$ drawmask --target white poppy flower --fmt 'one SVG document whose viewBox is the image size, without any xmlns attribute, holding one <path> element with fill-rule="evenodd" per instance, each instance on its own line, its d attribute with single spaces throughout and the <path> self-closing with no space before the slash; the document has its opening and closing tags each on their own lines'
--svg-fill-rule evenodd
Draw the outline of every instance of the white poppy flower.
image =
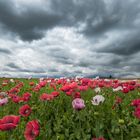
<svg viewBox="0 0 140 140">
<path fill-rule="evenodd" d="M 6 92 L 0 92 L 0 96 L 3 97 L 3 98 L 8 96 Z"/>
<path fill-rule="evenodd" d="M 9 82 L 14 83 L 14 80 L 12 79 L 9 80 L 11 81 Z"/>
<path fill-rule="evenodd" d="M 96 93 L 100 93 L 101 91 L 100 87 L 98 87 L 94 89 Z"/>
<path fill-rule="evenodd" d="M 118 86 L 117 88 L 113 88 L 114 93 L 115 92 L 118 91 L 123 90 L 122 86 Z"/>
<path fill-rule="evenodd" d="M 95 79 L 100 79 L 100 77 L 98 76 L 96 76 Z"/>
<path fill-rule="evenodd" d="M 45 78 L 44 79 L 43 77 L 39 79 L 40 82 L 44 80 Z"/>
<path fill-rule="evenodd" d="M 71 79 L 66 79 L 69 84 L 70 80 Z"/>
<path fill-rule="evenodd" d="M 31 80 L 32 78 L 32 76 L 30 76 L 29 75 L 28 80 Z"/>
<path fill-rule="evenodd" d="M 92 101 L 91 101 L 93 105 L 99 105 L 99 104 L 104 102 L 105 98 L 101 95 L 95 95 L 97 96 L 93 97 Z"/>
<path fill-rule="evenodd" d="M 104 79 L 105 82 L 110 82 L 110 79 Z"/>
</svg>

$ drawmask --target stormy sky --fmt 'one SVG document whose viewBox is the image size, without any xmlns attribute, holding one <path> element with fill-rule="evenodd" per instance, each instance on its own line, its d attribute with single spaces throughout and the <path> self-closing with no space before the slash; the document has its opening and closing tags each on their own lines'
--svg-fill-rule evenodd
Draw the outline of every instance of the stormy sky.
<svg viewBox="0 0 140 140">
<path fill-rule="evenodd" d="M 31 75 L 35 77 L 58 76 L 93 76 L 98 75 L 105 76 L 112 75 L 115 77 L 140 77 L 140 0 L 60 0 L 0 0 L 0 77 L 27 77 Z"/>
</svg>

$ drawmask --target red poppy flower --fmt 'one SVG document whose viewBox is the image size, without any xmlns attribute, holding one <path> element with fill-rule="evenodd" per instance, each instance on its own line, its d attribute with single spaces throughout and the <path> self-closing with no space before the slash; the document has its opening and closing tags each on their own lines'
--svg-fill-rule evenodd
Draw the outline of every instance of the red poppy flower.
<svg viewBox="0 0 140 140">
<path fill-rule="evenodd" d="M 32 110 L 31 110 L 30 106 L 26 104 L 27 105 L 23 105 L 19 110 L 19 114 L 23 116 L 24 117 L 26 117 L 30 115 Z"/>
<path fill-rule="evenodd" d="M 123 92 L 124 93 L 128 93 L 129 92 L 129 88 L 127 87 L 123 87 L 122 93 Z"/>
<path fill-rule="evenodd" d="M 83 78 L 81 81 L 83 86 L 89 85 L 88 84 L 90 81 L 91 80 L 87 78 Z"/>
<path fill-rule="evenodd" d="M 75 92 L 74 94 L 74 98 L 81 98 L 81 96 L 80 92 Z"/>
<path fill-rule="evenodd" d="M 46 81 L 42 81 L 38 84 L 42 87 L 45 87 L 47 83 Z"/>
<path fill-rule="evenodd" d="M 116 79 L 112 81 L 115 83 L 118 83 L 119 81 L 120 80 Z"/>
<path fill-rule="evenodd" d="M 70 86 L 69 85 L 65 85 L 61 87 L 61 90 L 64 92 L 68 92 L 70 90 Z"/>
<path fill-rule="evenodd" d="M 136 107 L 138 108 L 135 108 L 135 113 L 134 111 L 135 118 L 136 116 L 139 120 L 140 118 L 140 107 Z"/>
<path fill-rule="evenodd" d="M 118 97 L 116 97 L 115 103 L 118 104 L 120 104 L 122 102 L 122 98 Z"/>
<path fill-rule="evenodd" d="M 93 138 L 92 140 L 105 140 L 105 138 L 101 137 L 97 138 Z"/>
<path fill-rule="evenodd" d="M 51 100 L 54 99 L 54 95 L 50 94 L 43 93 L 40 97 L 41 100 L 43 101 L 47 100 Z"/>
<path fill-rule="evenodd" d="M 59 92 L 55 91 L 54 90 L 51 94 L 55 97 L 59 96 L 60 95 Z"/>
<path fill-rule="evenodd" d="M 132 85 L 135 85 L 136 83 L 136 81 L 130 81 L 131 86 Z"/>
<path fill-rule="evenodd" d="M 39 135 L 40 129 L 40 128 L 39 124 L 37 120 L 33 120 L 33 121 L 28 122 L 26 126 L 25 133 L 24 131 L 24 136 L 26 140 L 35 140 L 35 138 Z"/>
<path fill-rule="evenodd" d="M 80 86 L 77 88 L 81 91 L 87 91 L 88 90 L 88 86 Z"/>
<path fill-rule="evenodd" d="M 132 92 L 135 88 L 135 86 L 133 85 L 129 85 L 129 88 Z"/>
<path fill-rule="evenodd" d="M 30 100 L 31 94 L 27 92 L 28 93 L 24 93 L 22 96 L 23 101 L 26 102 Z"/>
<path fill-rule="evenodd" d="M 33 91 L 37 92 L 40 91 L 41 87 L 40 85 L 36 85 L 33 90 Z"/>
<path fill-rule="evenodd" d="M 2 83 L 2 86 L 7 86 L 9 84 L 7 83 Z"/>
<path fill-rule="evenodd" d="M 78 86 L 76 82 L 72 82 L 74 83 L 69 84 L 70 88 L 73 89 L 77 89 Z"/>
<path fill-rule="evenodd" d="M 12 101 L 16 103 L 22 102 L 23 101 L 22 97 L 15 95 L 16 96 L 12 96 Z"/>
<path fill-rule="evenodd" d="M 5 116 L 1 119 L 0 120 L 0 131 L 5 131 L 15 129 L 18 124 L 20 120 L 20 116 L 11 115 L 9 116 Z"/>
<path fill-rule="evenodd" d="M 36 84 L 34 82 L 30 82 L 29 84 L 30 86 L 34 86 Z"/>
<path fill-rule="evenodd" d="M 132 106 L 136 106 L 136 107 L 140 105 L 140 98 L 138 99 L 134 99 L 131 103 Z"/>
<path fill-rule="evenodd" d="M 71 96 L 72 95 L 72 91 L 68 91 L 67 93 L 66 91 L 66 95 Z"/>
<path fill-rule="evenodd" d="M 9 93 L 14 94 L 16 94 L 20 92 L 20 89 L 19 89 L 15 87 L 11 89 L 10 88 Z"/>
<path fill-rule="evenodd" d="M 104 87 L 104 83 L 103 82 L 99 82 L 98 85 L 101 89 L 102 88 Z"/>
<path fill-rule="evenodd" d="M 55 84 L 54 83 L 50 83 L 50 87 L 54 89 L 55 91 L 57 89 Z"/>
</svg>

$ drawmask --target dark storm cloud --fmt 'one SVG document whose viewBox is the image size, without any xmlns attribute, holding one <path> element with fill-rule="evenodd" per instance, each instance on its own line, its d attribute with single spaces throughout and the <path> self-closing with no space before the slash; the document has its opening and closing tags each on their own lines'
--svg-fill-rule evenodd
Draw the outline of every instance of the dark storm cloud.
<svg viewBox="0 0 140 140">
<path fill-rule="evenodd" d="M 103 0 L 100 1 L 96 0 L 88 0 L 84 1 L 72 0 L 52 0 L 51 3 L 51 5 L 52 9 L 63 16 L 64 17 L 60 24 L 62 24 L 66 26 L 74 26 L 78 27 L 81 24 L 85 24 L 85 28 L 81 29 L 80 32 L 85 34 L 89 36 L 97 35 L 102 33 L 108 29 L 112 28 L 114 26 L 118 23 L 120 18 L 116 13 L 118 14 L 120 12 L 116 11 L 119 10 L 115 7 L 113 11 L 111 7 L 111 10 L 107 12 L 106 5 Z M 115 3 L 113 6 L 112 4 L 113 8 L 116 3 Z"/>
<path fill-rule="evenodd" d="M 85 25 L 81 31 L 85 34 L 93 37 L 93 34 L 95 37 L 104 33 L 109 30 L 120 29 L 130 29 L 135 28 L 134 21 L 139 17 L 140 9 L 139 2 L 138 0 L 132 1 L 130 1 L 130 0 L 126 2 L 121 0 L 116 1 L 100 0 L 85 0 L 87 1 L 80 0 L 82 1 L 76 0 L 51 0 L 51 8 L 57 13 L 58 13 L 64 17 L 61 23 L 62 25 L 62 23 L 67 26 L 75 26 L 79 27 L 80 23 Z"/>
<path fill-rule="evenodd" d="M 134 22 L 139 15 L 140 11 L 139 2 L 137 1 L 128 1 L 127 3 L 123 1 L 120 0 L 116 1 L 111 1 L 111 4 L 106 3 L 103 1 L 92 1 L 92 5 L 89 6 L 94 6 L 91 12 L 87 13 L 87 17 L 91 14 L 90 18 L 87 18 L 86 22 L 86 28 L 82 31 L 86 34 L 90 36 L 99 37 L 98 35 L 100 35 L 106 33 L 107 31 L 114 30 L 114 29 L 117 30 L 130 29 L 135 28 Z"/>
<path fill-rule="evenodd" d="M 106 31 L 114 29 L 129 28 L 133 26 L 132 20 L 136 20 L 135 19 L 139 13 L 140 8 L 138 6 L 139 2 L 138 1 L 134 1 L 122 2 L 121 0 L 115 1 L 110 2 L 112 3 L 108 3 L 102 0 L 85 0 L 87 1 L 80 0 L 82 1 L 76 0 L 53 0 L 49 1 L 50 3 L 50 12 L 49 12 L 45 10 L 40 7 L 28 6 L 23 6 L 24 10 L 16 9 L 18 8 L 14 5 L 17 4 L 12 0 L 7 1 L 5 0 L 1 0 L 0 3 L 0 21 L 6 29 L 18 35 L 24 40 L 28 40 L 28 41 L 42 38 L 44 35 L 44 30 L 52 29 L 53 27 L 60 26 L 66 26 L 71 27 L 69 26 L 79 27 L 82 23 L 86 26 L 79 30 L 79 32 L 91 37 L 98 37 L 99 35 L 103 35 Z M 47 5 L 48 1 L 45 2 L 47 3 L 42 3 Z M 131 10 L 128 9 L 131 8 Z"/>
<path fill-rule="evenodd" d="M 63 17 L 53 14 L 50 15 L 50 14 L 43 10 L 41 8 L 37 9 L 30 7 L 24 7 L 26 8 L 22 11 L 18 11 L 16 8 L 14 1 L 10 0 L 9 1 L 3 0 L 1 0 L 0 3 L 0 22 L 3 26 L 4 27 L 11 32 L 18 35 L 24 40 L 28 40 L 28 41 L 42 38 L 44 35 L 43 29 L 50 29 L 56 25 L 60 20 Z M 18 13 L 19 12 L 21 13 Z"/>
</svg>

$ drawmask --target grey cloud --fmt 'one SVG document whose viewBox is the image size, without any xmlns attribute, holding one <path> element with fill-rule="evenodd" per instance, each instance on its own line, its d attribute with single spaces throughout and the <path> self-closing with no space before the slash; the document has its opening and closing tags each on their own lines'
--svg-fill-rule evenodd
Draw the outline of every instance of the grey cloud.
<svg viewBox="0 0 140 140">
<path fill-rule="evenodd" d="M 60 71 L 56 68 L 49 68 L 48 71 L 53 73 L 54 72 L 58 72 Z"/>
<path fill-rule="evenodd" d="M 43 68 L 33 69 L 32 68 L 30 69 L 31 68 L 25 69 L 18 66 L 14 63 L 8 63 L 6 66 L 8 67 L 3 70 L 8 71 L 10 71 L 17 72 L 15 71 L 20 72 L 27 72 L 40 73 L 45 73 L 46 72 Z M 12 69 L 11 70 L 11 68 L 12 68 Z"/>
<path fill-rule="evenodd" d="M 91 66 L 91 63 L 90 62 L 86 62 L 80 61 L 82 62 L 79 62 L 78 66 L 83 67 L 87 67 Z M 76 63 L 75 67 L 77 65 Z"/>
<path fill-rule="evenodd" d="M 114 54 L 121 55 L 131 55 L 139 52 L 140 50 L 140 43 L 139 36 L 140 30 L 137 34 L 136 32 L 136 35 L 132 35 L 132 33 L 128 34 L 128 36 L 124 38 L 123 36 L 120 40 L 118 40 L 117 42 L 113 42 L 109 45 L 111 46 L 107 46 L 103 48 L 99 49 L 96 50 L 99 52 L 114 53 Z"/>
<path fill-rule="evenodd" d="M 66 59 L 56 58 L 55 61 L 61 64 L 68 65 L 72 65 L 73 63 L 70 59 Z"/>
<path fill-rule="evenodd" d="M 14 69 L 20 69 L 20 67 L 19 67 L 14 63 L 8 63 L 7 66 Z"/>
<path fill-rule="evenodd" d="M 38 73 L 45 73 L 47 71 L 40 69 L 42 68 L 38 69 L 21 69 L 18 71 L 23 72 L 28 72 L 31 73 L 29 72 Z"/>
<path fill-rule="evenodd" d="M 64 48 L 55 49 L 57 48 L 49 48 L 51 49 L 47 49 L 49 50 L 45 53 L 53 59 L 51 60 L 53 60 L 61 64 L 69 64 L 67 65 L 72 64 L 74 63 L 74 61 L 73 54 L 71 53 L 69 53 L 71 52 Z"/>
<path fill-rule="evenodd" d="M 13 53 L 10 51 L 10 50 L 2 48 L 0 48 L 0 53 L 9 54 Z"/>
<path fill-rule="evenodd" d="M 134 72 L 138 72 L 139 74 L 140 70 L 140 65 L 138 64 L 132 64 L 129 70 L 130 71 L 133 73 Z"/>
</svg>

